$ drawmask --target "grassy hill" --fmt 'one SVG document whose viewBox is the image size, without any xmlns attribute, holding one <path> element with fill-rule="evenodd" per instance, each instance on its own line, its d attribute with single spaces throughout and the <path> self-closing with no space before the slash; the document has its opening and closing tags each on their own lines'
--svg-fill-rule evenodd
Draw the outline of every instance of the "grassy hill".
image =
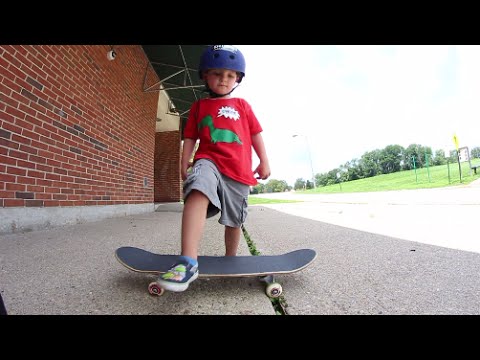
<svg viewBox="0 0 480 360">
<path fill-rule="evenodd" d="M 434 188 L 467 184 L 477 179 L 480 179 L 480 169 L 477 169 L 477 175 L 470 168 L 468 162 L 464 162 L 461 167 L 462 171 L 462 180 L 460 183 L 460 172 L 458 163 L 446 165 L 436 166 L 414 170 L 404 171 L 341 183 L 300 192 L 297 193 L 319 193 L 360 192 L 383 191 L 409 189 Z M 472 165 L 480 163 L 480 159 L 473 159 Z"/>
<path fill-rule="evenodd" d="M 467 161 L 461 165 L 462 173 L 462 180 L 460 183 L 460 171 L 457 163 L 414 170 L 404 171 L 341 183 L 304 191 L 296 191 L 297 194 L 346 193 L 361 192 L 390 191 L 395 190 L 432 188 L 465 185 L 480 178 L 480 169 L 477 169 L 477 175 L 471 170 Z M 290 202 L 297 202 L 294 200 L 268 199 L 268 193 L 263 197 L 256 197 L 254 194 L 249 196 L 249 205 Z M 480 159 L 473 159 L 471 165 L 480 164 Z"/>
</svg>

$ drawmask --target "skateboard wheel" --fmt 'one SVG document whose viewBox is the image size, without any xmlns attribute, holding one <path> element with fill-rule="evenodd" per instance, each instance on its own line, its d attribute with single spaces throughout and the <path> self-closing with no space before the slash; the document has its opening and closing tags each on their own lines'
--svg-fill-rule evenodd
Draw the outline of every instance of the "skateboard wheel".
<svg viewBox="0 0 480 360">
<path fill-rule="evenodd" d="M 155 295 L 159 296 L 163 295 L 163 294 L 165 290 L 159 286 L 156 282 L 149 283 L 148 290 L 151 295 Z"/>
<path fill-rule="evenodd" d="M 279 297 L 282 293 L 282 286 L 278 283 L 272 283 L 267 286 L 266 291 L 267 296 L 272 297 L 270 298 L 275 298 Z"/>
</svg>

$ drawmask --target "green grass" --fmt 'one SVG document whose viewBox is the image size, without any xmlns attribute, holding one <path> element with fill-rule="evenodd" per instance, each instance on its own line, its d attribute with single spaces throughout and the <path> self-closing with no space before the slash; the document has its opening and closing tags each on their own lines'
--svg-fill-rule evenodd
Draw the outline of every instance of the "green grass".
<svg viewBox="0 0 480 360">
<path fill-rule="evenodd" d="M 467 161 L 462 164 L 462 182 L 460 182 L 460 173 L 458 163 L 431 167 L 414 170 L 404 171 L 341 183 L 304 191 L 295 192 L 301 194 L 330 193 L 342 193 L 365 192 L 386 191 L 410 189 L 421 189 L 465 185 L 475 180 L 480 179 L 480 169 L 478 169 L 476 175 L 470 168 Z M 249 196 L 249 205 L 295 202 L 294 200 L 277 200 L 257 197 L 253 196 Z M 480 162 L 479 158 L 471 162 L 474 165 Z"/>
<path fill-rule="evenodd" d="M 434 188 L 463 185 L 467 184 L 475 180 L 480 179 L 480 170 L 475 174 L 471 171 L 467 162 L 462 164 L 462 181 L 460 183 L 459 168 L 457 163 L 426 168 L 417 169 L 415 174 L 415 170 L 404 171 L 341 183 L 304 191 L 297 193 L 337 193 L 387 191 L 396 190 Z M 476 163 L 472 161 L 472 166 Z"/>
<path fill-rule="evenodd" d="M 284 296 L 284 295 L 279 296 L 281 297 L 275 298 L 269 298 L 275 311 L 276 315 L 288 315 L 287 309 L 288 305 Z M 251 255 L 256 256 L 261 255 L 260 251 L 258 251 L 255 244 L 251 238 L 244 225 L 242 225 L 241 229 L 242 231 Z"/>
<path fill-rule="evenodd" d="M 248 204 L 251 205 L 267 204 L 282 203 L 293 203 L 298 202 L 300 201 L 292 200 L 287 200 L 273 199 L 269 199 L 257 197 L 251 195 L 248 199 Z"/>
</svg>

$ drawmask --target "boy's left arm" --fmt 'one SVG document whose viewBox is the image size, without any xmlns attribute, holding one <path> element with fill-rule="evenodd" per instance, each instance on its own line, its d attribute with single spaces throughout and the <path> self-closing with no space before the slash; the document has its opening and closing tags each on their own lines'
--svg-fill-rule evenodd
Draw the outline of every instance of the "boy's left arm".
<svg viewBox="0 0 480 360">
<path fill-rule="evenodd" d="M 251 137 L 253 147 L 260 161 L 260 163 L 253 173 L 258 174 L 257 178 L 264 180 L 270 176 L 271 172 L 268 158 L 267 156 L 265 147 L 261 133 L 257 133 Z"/>
</svg>

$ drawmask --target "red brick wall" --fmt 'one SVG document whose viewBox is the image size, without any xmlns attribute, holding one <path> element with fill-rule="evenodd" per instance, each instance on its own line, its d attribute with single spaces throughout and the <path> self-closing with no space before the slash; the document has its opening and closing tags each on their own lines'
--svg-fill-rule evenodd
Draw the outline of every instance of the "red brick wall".
<svg viewBox="0 0 480 360">
<path fill-rule="evenodd" d="M 155 185 L 154 189 L 155 195 L 155 202 L 179 202 L 182 198 L 182 184 L 180 172 L 180 160 L 181 136 L 180 131 L 169 131 L 167 132 L 160 132 L 156 134 L 155 141 L 155 160 L 154 171 Z"/>
<path fill-rule="evenodd" d="M 100 45 L 90 46 L 43 46 L 0 45 L 0 207 L 41 207 L 153 203 L 153 169 L 155 138 L 155 126 L 158 92 L 143 92 L 143 83 L 148 61 L 140 45 L 118 46 L 116 60 L 109 61 L 106 55 L 110 47 Z M 149 78 L 157 77 L 149 67 Z"/>
</svg>

